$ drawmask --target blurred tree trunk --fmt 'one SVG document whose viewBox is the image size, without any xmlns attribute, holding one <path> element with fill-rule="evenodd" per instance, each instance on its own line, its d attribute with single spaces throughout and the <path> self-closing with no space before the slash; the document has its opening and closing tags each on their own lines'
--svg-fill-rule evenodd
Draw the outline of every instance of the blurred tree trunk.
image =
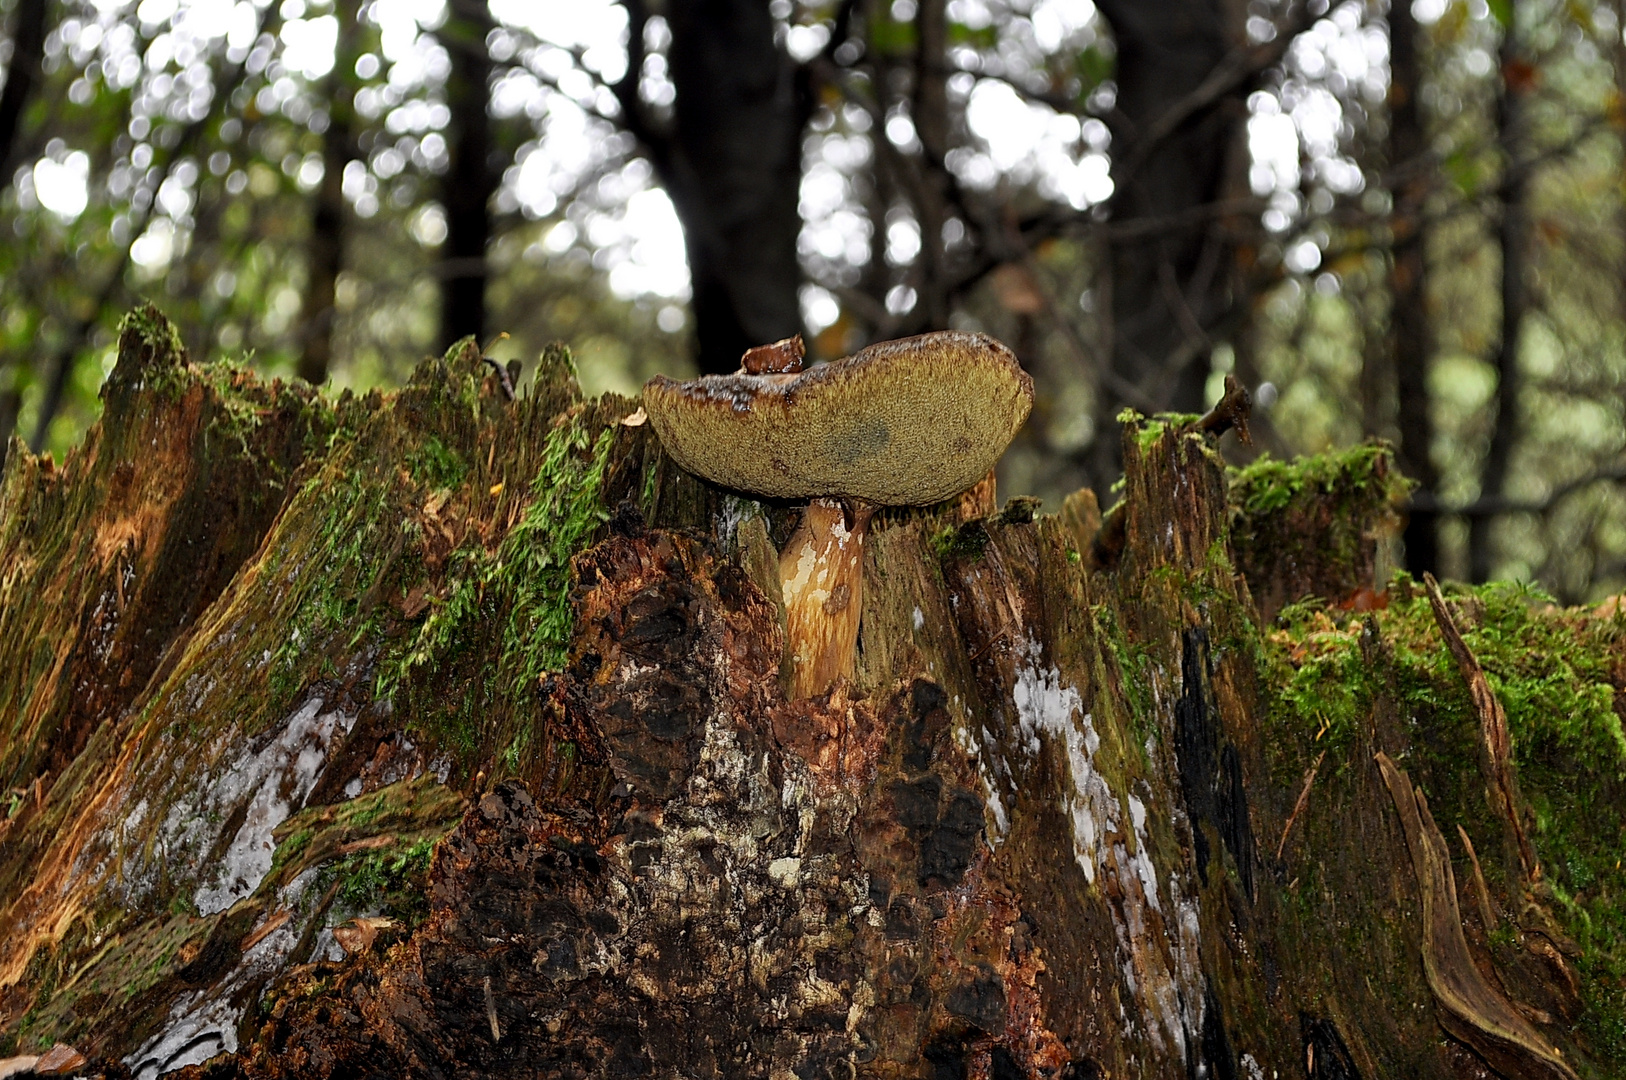
<svg viewBox="0 0 1626 1080">
<path fill-rule="evenodd" d="M 1427 307 L 1427 235 L 1423 224 L 1434 170 L 1427 156 L 1429 145 L 1418 101 L 1422 75 L 1418 51 L 1418 31 L 1409 0 L 1393 0 L 1389 9 L 1390 64 L 1388 162 L 1399 174 L 1392 193 L 1389 337 L 1388 361 L 1393 375 L 1397 408 L 1396 457 L 1402 472 L 1418 484 L 1418 493 L 1429 499 L 1438 498 L 1439 474 L 1432 457 L 1433 419 L 1428 374 L 1433 348 L 1432 330 Z M 1433 508 L 1411 510 L 1404 534 L 1406 565 L 1415 574 L 1438 571 L 1438 518 Z"/>
<path fill-rule="evenodd" d="M 633 3 L 631 84 L 621 91 L 623 110 L 633 121 L 632 129 L 650 147 L 657 171 L 683 223 L 701 371 L 737 370 L 743 350 L 801 332 L 799 301 L 800 271 L 796 246 L 801 227 L 798 205 L 802 170 L 802 134 L 811 111 L 807 73 L 774 42 L 774 25 L 767 0 L 676 0 L 666 11 L 672 35 L 668 64 L 677 96 L 672 125 L 658 130 L 637 100 L 637 76 L 642 64 L 643 7 Z"/>
<path fill-rule="evenodd" d="M 951 179 L 945 161 L 950 145 L 950 124 L 947 95 L 948 21 L 946 0 L 920 0 L 916 18 L 917 35 L 912 110 L 912 118 L 921 147 L 922 163 L 916 201 L 921 244 L 918 260 L 917 306 L 925 329 L 945 329 L 948 324 L 950 283 L 943 242 L 943 229 L 948 217 L 947 187 Z M 886 232 L 884 217 L 879 231 Z"/>
<path fill-rule="evenodd" d="M 43 75 L 41 68 L 46 34 L 48 0 L 19 0 L 15 6 L 10 38 L 12 49 L 7 63 L 4 87 L 0 91 L 0 193 L 11 185 L 14 171 L 19 162 L 13 161 L 24 111 Z"/>
<path fill-rule="evenodd" d="M 1116 113 L 1121 116 L 1113 155 L 1114 207 L 1118 216 L 1170 221 L 1170 226 L 1155 235 L 1114 243 L 1111 250 L 1112 370 L 1167 408 L 1188 412 L 1200 410 L 1208 373 L 1209 331 L 1231 308 L 1232 250 L 1212 221 L 1193 214 L 1231 194 L 1232 167 L 1246 119 L 1247 84 L 1242 81 L 1196 106 L 1167 134 L 1154 131 L 1159 122 L 1187 107 L 1241 40 L 1240 22 L 1232 5 L 1215 0 L 1180 0 L 1157 4 L 1107 0 L 1099 6 L 1112 26 L 1116 47 Z"/>
<path fill-rule="evenodd" d="M 1521 714 L 1518 786 L 1469 642 L 1510 649 L 1515 624 L 1586 656 L 1582 698 L 1609 701 L 1626 659 L 1610 621 L 1481 593 L 1457 605 L 1402 589 L 1365 621 L 1332 616 L 1367 596 L 1398 493 L 1382 449 L 1255 471 L 1229 486 L 1208 423 L 1133 422 L 1124 432 L 1124 501 L 1103 522 L 1087 489 L 1051 517 L 971 500 L 877 518 L 867 538 L 856 676 L 824 697 L 786 699 L 777 551 L 794 513 L 713 488 L 678 470 L 629 399 L 581 400 L 567 352 L 549 352 L 527 397 L 510 401 L 471 345 L 422 364 L 401 391 L 333 403 L 304 386 L 188 364 L 171 327 L 150 307 L 126 320 L 100 423 L 63 467 L 19 453 L 0 488 L 0 926 L 0 1054 L 71 1043 L 103 1074 L 203 1078 L 730 1076 L 914 1078 L 1463 1077 L 1603 1076 L 1608 1014 L 1577 1022 L 1615 970 L 1577 958 L 1620 946 L 1581 899 L 1552 900 L 1602 824 L 1558 812 L 1536 833 L 1520 800 L 1564 801 L 1619 825 L 1615 761 L 1567 751 L 1542 715 Z M 1497 653 L 1510 707 L 1570 686 L 1532 655 Z M 1473 860 L 1453 862 L 1436 820 L 1479 843 Z M 1308 619 L 1272 621 L 1283 603 L 1325 596 Z M 1619 871 L 1599 870 L 1598 896 L 1619 888 Z M 1462 671 L 1438 664 L 1443 634 Z"/>
<path fill-rule="evenodd" d="M 345 263 L 347 210 L 343 187 L 345 168 L 357 155 L 353 108 L 355 65 L 360 49 L 360 6 L 358 0 L 337 0 L 335 11 L 340 26 L 333 69 L 323 81 L 321 95 L 327 103 L 328 125 L 323 134 L 323 179 L 313 194 L 311 228 L 307 249 L 307 276 L 305 293 L 301 306 L 304 343 L 296 374 L 315 386 L 327 379 L 333 355 L 337 283 Z"/>
<path fill-rule="evenodd" d="M 24 110 L 40 78 L 47 18 L 47 0 L 20 0 L 15 7 L 10 37 L 12 49 L 7 66 L 4 87 L 0 91 L 0 194 L 10 186 L 18 163 L 13 161 Z M 0 465 L 4 464 L 21 405 L 22 376 L 20 371 L 5 371 L 23 362 L 20 357 L 0 356 L 0 373 L 10 374 L 0 389 Z"/>
<path fill-rule="evenodd" d="M 446 23 L 436 33 L 452 60 L 445 90 L 451 117 L 448 134 L 448 163 L 440 190 L 447 230 L 441 253 L 442 299 L 440 339 L 443 349 L 469 335 L 484 343 L 485 327 L 486 256 L 491 234 L 491 201 L 501 178 L 490 159 L 493 144 L 490 130 L 489 101 L 492 64 L 485 39 L 494 24 L 485 0 L 450 0 Z"/>
<path fill-rule="evenodd" d="M 1497 379 L 1489 444 L 1481 473 L 1480 498 L 1489 501 L 1505 497 L 1510 460 L 1520 433 L 1519 397 L 1522 381 L 1518 362 L 1521 331 L 1529 305 L 1527 278 L 1531 254 L 1528 123 L 1524 100 L 1534 85 L 1535 69 L 1520 45 L 1517 32 L 1518 3 L 1508 0 L 1499 57 L 1501 84 L 1497 112 L 1497 134 L 1504 169 L 1499 187 L 1500 219 L 1498 229 L 1501 253 L 1500 284 L 1500 332 L 1495 364 Z M 1498 516 L 1486 512 L 1469 518 L 1468 569 L 1472 581 L 1488 581 L 1495 569 L 1492 531 Z"/>
</svg>

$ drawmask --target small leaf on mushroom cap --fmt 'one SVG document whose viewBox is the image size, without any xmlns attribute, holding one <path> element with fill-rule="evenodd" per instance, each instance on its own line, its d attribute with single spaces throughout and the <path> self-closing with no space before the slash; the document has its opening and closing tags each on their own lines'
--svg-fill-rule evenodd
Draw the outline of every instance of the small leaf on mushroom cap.
<svg viewBox="0 0 1626 1080">
<path fill-rule="evenodd" d="M 791 498 L 848 497 L 883 505 L 926 505 L 951 497 L 979 481 L 997 461 L 1032 409 L 1032 383 L 1008 348 L 983 333 L 939 332 L 870 346 L 851 357 L 794 374 L 708 376 L 685 383 L 657 376 L 644 387 L 644 406 L 667 452 L 684 468 L 714 483 L 757 495 Z"/>
</svg>

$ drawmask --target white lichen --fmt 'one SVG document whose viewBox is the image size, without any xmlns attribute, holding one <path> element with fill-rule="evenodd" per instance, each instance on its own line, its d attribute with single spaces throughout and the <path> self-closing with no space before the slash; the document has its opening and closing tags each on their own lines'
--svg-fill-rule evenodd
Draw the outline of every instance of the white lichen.
<svg viewBox="0 0 1626 1080">
<path fill-rule="evenodd" d="M 1070 820 L 1075 858 L 1090 885 L 1103 881 L 1102 895 L 1112 916 L 1123 983 L 1139 1006 L 1149 1043 L 1160 1052 L 1172 1046 L 1184 1062 L 1189 1044 L 1200 1030 L 1204 983 L 1197 952 L 1197 912 L 1195 901 L 1181 898 L 1175 878 L 1167 880 L 1171 903 L 1165 907 L 1151 850 L 1148 806 L 1134 793 L 1117 794 L 1095 763 L 1102 741 L 1076 687 L 1066 684 L 1056 666 L 1043 666 L 1040 647 L 1024 641 L 1012 693 L 1022 750 L 1036 758 L 1046 741 L 1065 757 L 1068 782 L 1060 797 Z"/>
<path fill-rule="evenodd" d="M 196 801 L 177 803 L 164 830 L 172 854 L 184 852 L 197 859 L 214 843 L 216 822 L 229 821 L 241 812 L 242 822 L 216 866 L 200 875 L 194 901 L 200 914 L 212 916 L 253 893 L 270 869 L 275 848 L 272 831 L 301 807 L 323 772 L 335 734 L 348 732 L 355 718 L 337 711 L 321 712 L 322 698 L 312 695 L 280 727 L 258 741 L 260 745 L 239 755 L 216 781 L 203 787 Z"/>
</svg>

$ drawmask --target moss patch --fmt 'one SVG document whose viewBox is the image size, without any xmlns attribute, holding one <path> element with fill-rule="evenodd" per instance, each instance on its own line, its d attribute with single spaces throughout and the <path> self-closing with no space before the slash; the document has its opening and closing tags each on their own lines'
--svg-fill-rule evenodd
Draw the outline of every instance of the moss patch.
<svg viewBox="0 0 1626 1080">
<path fill-rule="evenodd" d="M 1626 827 L 1617 810 L 1626 794 L 1626 746 L 1621 703 L 1626 699 L 1625 618 L 1556 607 L 1549 597 L 1528 586 L 1501 583 L 1447 591 L 1468 645 L 1480 662 L 1507 715 L 1521 791 L 1532 812 L 1531 836 L 1552 894 L 1547 902 L 1563 931 L 1581 947 L 1576 963 L 1586 1010 L 1580 1025 L 1597 1047 L 1626 1061 Z M 1466 686 L 1442 638 L 1425 596 L 1400 574 L 1390 586 L 1388 608 L 1360 617 L 1314 601 L 1286 607 L 1265 639 L 1264 657 L 1274 773 L 1283 789 L 1324 749 L 1334 772 L 1365 766 L 1354 758 L 1380 692 L 1393 692 L 1406 747 L 1386 746 L 1427 793 L 1436 818 L 1449 835 L 1459 823 L 1476 839 L 1488 881 L 1507 892 L 1515 873 L 1496 851 L 1500 827 L 1488 804 L 1476 762 L 1478 726 Z M 1368 617 L 1392 655 L 1392 667 L 1373 666 L 1363 653 L 1361 638 Z"/>
<path fill-rule="evenodd" d="M 1399 531 L 1399 513 L 1411 485 L 1393 465 L 1391 448 L 1376 441 L 1343 451 L 1283 462 L 1266 457 L 1229 473 L 1230 534 L 1237 565 L 1247 579 L 1255 600 L 1267 618 L 1284 605 L 1311 595 L 1343 602 L 1362 590 L 1372 591 L 1384 571 L 1382 545 Z"/>
<path fill-rule="evenodd" d="M 449 555 L 439 598 L 419 625 L 389 651 L 377 678 L 376 692 L 381 698 L 401 695 L 428 732 L 461 752 L 476 757 L 482 749 L 495 750 L 507 768 L 517 771 L 535 736 L 534 714 L 542 676 L 563 666 L 572 620 L 569 603 L 570 561 L 608 517 L 601 498 L 615 429 L 597 425 L 588 406 L 577 406 L 557 419 L 540 452 L 538 467 L 529 482 L 530 501 L 494 551 L 480 542 L 466 542 Z M 428 708 L 428 696 L 461 703 L 453 708 Z"/>
</svg>

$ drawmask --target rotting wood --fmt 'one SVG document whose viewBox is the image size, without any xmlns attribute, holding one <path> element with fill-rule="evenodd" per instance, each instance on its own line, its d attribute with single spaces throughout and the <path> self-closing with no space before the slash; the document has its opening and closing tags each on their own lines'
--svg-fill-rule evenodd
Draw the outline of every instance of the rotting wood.
<svg viewBox="0 0 1626 1080">
<path fill-rule="evenodd" d="M 878 513 L 871 525 L 852 678 L 819 698 L 786 697 L 777 562 L 795 511 L 710 487 L 674 467 L 630 400 L 582 401 L 563 350 L 540 358 L 536 383 L 512 402 L 472 347 L 426 362 L 401 392 L 335 403 L 184 361 L 152 322 L 123 349 L 100 431 L 63 467 L 20 454 L 5 474 L 0 621 L 39 627 L 32 640 L 0 638 L 1 724 L 66 713 L 19 711 L 83 674 L 100 624 L 71 605 L 38 605 L 42 585 L 102 570 L 97 550 L 60 541 L 95 534 L 109 484 L 168 490 L 134 455 L 263 469 L 280 429 L 237 408 L 268 396 L 315 433 L 265 514 L 218 517 L 220 550 L 246 550 L 213 600 L 181 616 L 160 660 L 92 713 L 90 738 L 60 773 L 21 766 L 0 847 L 0 951 L 12 975 L 0 991 L 0 1053 L 71 1042 L 105 1074 L 285 1077 L 356 1075 L 997 1077 L 1402 1076 L 1442 1080 L 1482 1066 L 1472 1043 L 1443 1037 L 1415 934 L 1418 885 L 1373 750 L 1403 754 L 1442 818 L 1494 830 L 1482 804 L 1451 785 L 1476 748 L 1478 722 L 1458 688 L 1386 638 L 1431 616 L 1403 578 L 1359 621 L 1339 605 L 1374 580 L 1395 489 L 1381 446 L 1329 460 L 1228 473 L 1210 436 L 1173 419 L 1128 419 L 1124 500 L 1103 518 L 1087 491 L 1048 517 L 1026 502 L 996 512 L 991 482 L 951 505 Z M 1615 946 L 1581 920 L 1613 886 L 1608 868 L 1567 906 L 1523 905 L 1517 859 L 1497 845 L 1481 854 L 1494 904 L 1519 915 L 1522 944 L 1491 942 L 1498 970 L 1581 1077 L 1602 1076 L 1608 987 L 1594 958 Z M 1586 781 L 1606 812 L 1613 758 L 1543 759 L 1565 744 L 1530 740 L 1522 780 L 1558 820 L 1565 783 Z M 1526 617 L 1606 659 L 1620 655 L 1594 619 L 1532 607 Z M 170 603 L 161 580 L 90 575 L 116 601 Z M 148 543 L 196 549 L 184 517 L 169 516 Z M 1385 696 L 1421 683 L 1426 710 L 1404 715 Z M 1559 883 L 1589 836 L 1572 834 L 1550 871 Z M 176 401 L 246 426 L 190 426 Z"/>
</svg>

